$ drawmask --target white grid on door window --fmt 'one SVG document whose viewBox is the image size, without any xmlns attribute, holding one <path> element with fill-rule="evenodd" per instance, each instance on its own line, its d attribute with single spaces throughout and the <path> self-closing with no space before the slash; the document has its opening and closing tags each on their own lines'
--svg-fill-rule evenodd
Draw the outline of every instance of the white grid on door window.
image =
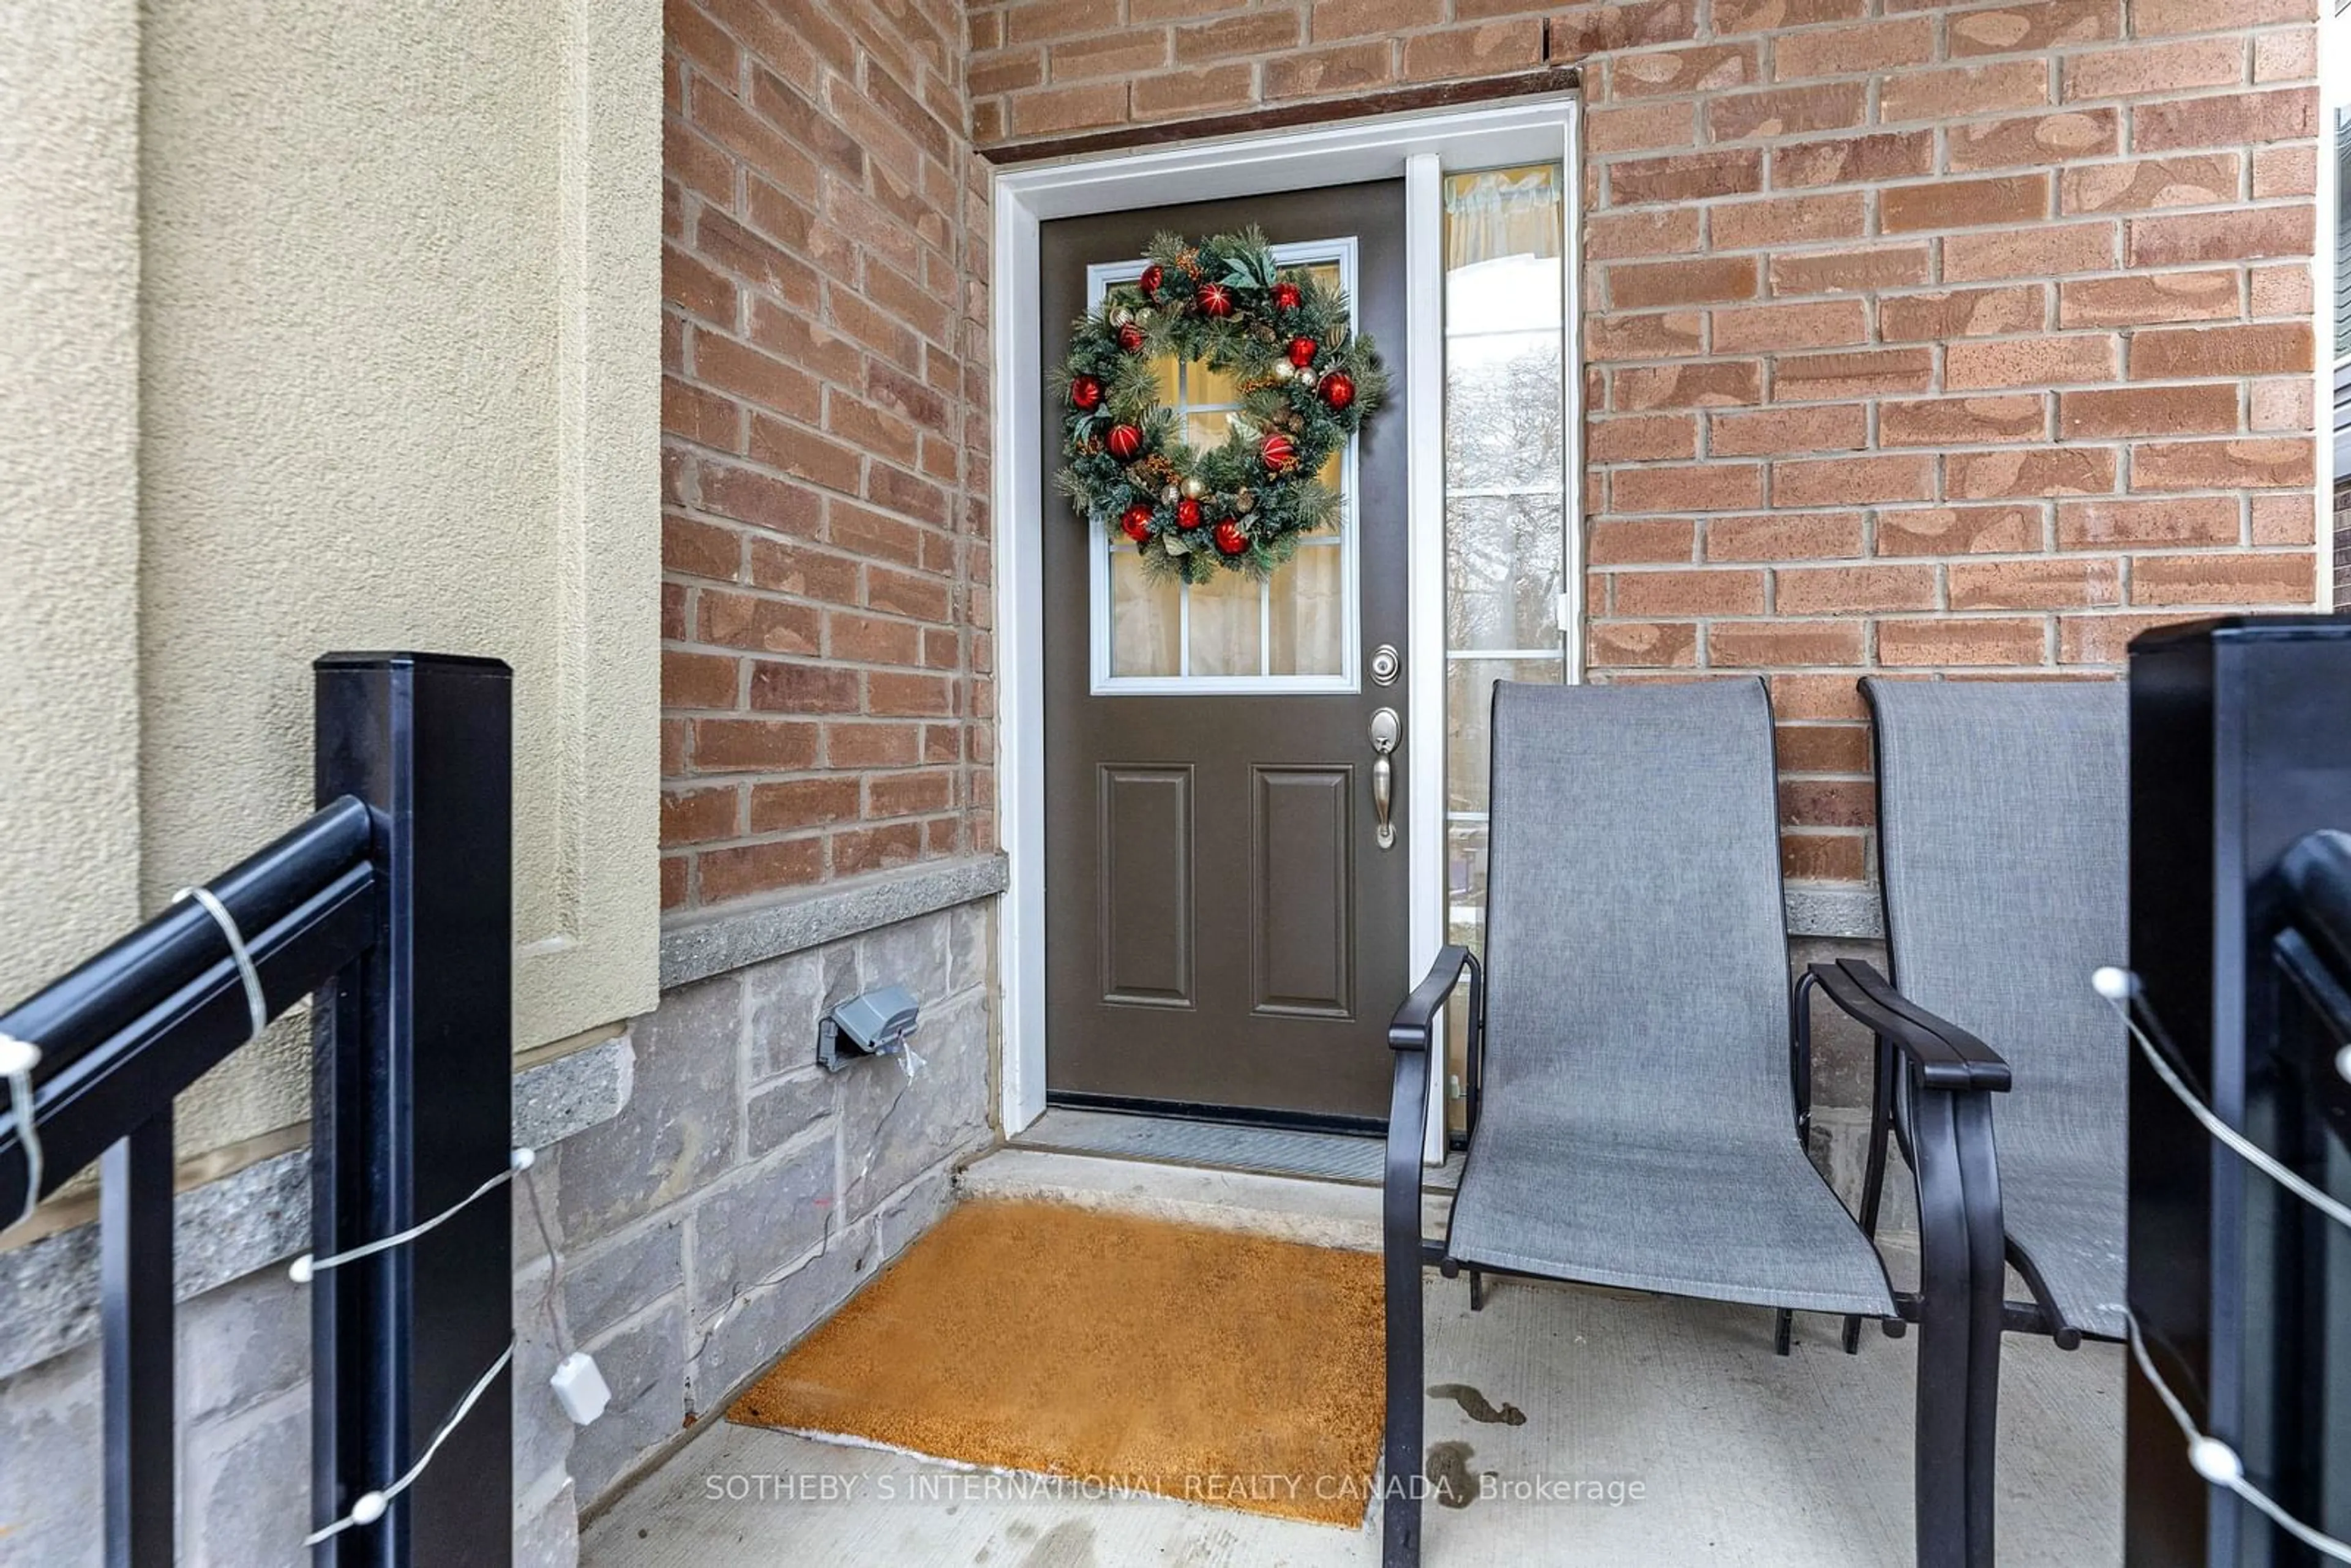
<svg viewBox="0 0 2351 1568">
<path fill-rule="evenodd" d="M 1114 695 L 1200 695 L 1206 692 L 1335 692 L 1357 690 L 1358 558 L 1354 488 L 1355 444 L 1351 441 L 1318 476 L 1343 497 L 1339 527 L 1302 536 L 1292 559 L 1262 581 L 1243 573 L 1220 571 L 1208 583 L 1196 584 L 1148 573 L 1129 542 L 1104 518 L 1092 519 L 1092 690 Z M 1240 403 L 1230 374 L 1169 358 L 1155 364 L 1163 401 L 1177 413 L 1180 429 L 1197 449 L 1219 443 Z M 1353 294 L 1354 242 L 1344 239 L 1274 246 L 1277 263 L 1313 272 Z M 1098 304 L 1107 288 L 1140 276 L 1140 260 L 1089 268 L 1089 305 Z"/>
</svg>

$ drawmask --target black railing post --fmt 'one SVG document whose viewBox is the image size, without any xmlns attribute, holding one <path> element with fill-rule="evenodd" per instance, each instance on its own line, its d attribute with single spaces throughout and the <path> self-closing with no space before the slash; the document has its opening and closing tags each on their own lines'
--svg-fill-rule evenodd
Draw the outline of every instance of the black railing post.
<svg viewBox="0 0 2351 1568">
<path fill-rule="evenodd" d="M 314 1070 L 313 1249 L 322 1259 L 437 1216 L 507 1166 L 509 1152 L 511 923 L 511 674 L 499 662 L 412 653 L 333 654 L 317 663 L 316 768 L 319 800 L 354 794 L 372 809 L 380 919 L 378 942 L 338 980 L 323 1016 Z M 361 1494 L 384 1490 L 405 1473 L 512 1339 L 509 1206 L 501 1198 L 475 1203 L 415 1241 L 319 1274 L 314 1284 L 314 1509 L 321 1527 L 347 1515 Z M 376 1521 L 350 1528 L 321 1543 L 316 1562 L 342 1568 L 459 1563 L 500 1568 L 511 1561 L 511 1371 L 501 1375 L 448 1437 L 427 1469 Z"/>
<path fill-rule="evenodd" d="M 173 1192 L 172 1113 L 168 1104 L 110 1145 L 101 1155 L 100 1261 L 106 1522 L 104 1533 L 107 1568 L 169 1568 L 176 1561 L 174 1460 L 175 1443 Z"/>
<path fill-rule="evenodd" d="M 2271 954 L 2292 913 L 2279 868 L 2294 843 L 2313 830 L 2351 826 L 2351 617 L 2295 616 L 2223 621 L 2143 634 L 2131 647 L 2130 963 L 2143 988 L 2143 1004 L 2179 1055 L 2172 1066 L 2222 1121 L 2291 1165 L 2302 1157 L 2293 1133 L 2306 1084 L 2279 1071 L 2281 981 Z M 2305 1217 L 2294 1197 L 2217 1144 L 2135 1053 L 2130 1085 L 2128 1299 L 2151 1360 L 2199 1431 L 2227 1443 L 2242 1457 L 2247 1476 L 2289 1509 L 2314 1518 L 2304 1476 L 2303 1420 L 2325 1390 L 2294 1370 L 2305 1330 Z M 2179 1425 L 2136 1368 L 2128 1375 L 2126 1455 L 2126 1561 L 2130 1568 L 2276 1568 L 2315 1559 L 2252 1509 L 2191 1471 Z"/>
</svg>

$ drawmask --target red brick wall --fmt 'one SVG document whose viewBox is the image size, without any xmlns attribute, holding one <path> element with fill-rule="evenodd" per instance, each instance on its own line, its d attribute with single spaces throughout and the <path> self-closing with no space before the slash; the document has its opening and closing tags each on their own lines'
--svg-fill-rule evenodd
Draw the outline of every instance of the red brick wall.
<svg viewBox="0 0 2351 1568">
<path fill-rule="evenodd" d="M 956 0 L 668 0 L 664 246 L 664 907 L 700 905 L 994 846 L 984 339 L 985 178 L 967 138 L 963 18 Z"/>
<path fill-rule="evenodd" d="M 1590 664 L 1607 678 L 1729 669 L 1770 675 L 1780 712 L 1790 874 L 1844 882 L 1865 875 L 1871 804 L 1855 675 L 1866 672 L 2113 672 L 2129 634 L 2151 621 L 2239 606 L 2309 606 L 2316 585 L 2310 274 L 2316 125 L 2314 0 L 2042 0 L 2001 5 L 1910 0 L 1643 0 L 1556 8 L 1508 0 L 984 0 L 970 8 L 973 129 L 983 146 L 1300 99 L 1343 100 L 1364 91 L 1582 62 L 1585 76 Z"/>
</svg>

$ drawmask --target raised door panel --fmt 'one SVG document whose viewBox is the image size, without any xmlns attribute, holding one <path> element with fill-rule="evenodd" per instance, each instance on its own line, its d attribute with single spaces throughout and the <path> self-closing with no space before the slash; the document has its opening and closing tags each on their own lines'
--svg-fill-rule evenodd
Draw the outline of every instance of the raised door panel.
<svg viewBox="0 0 2351 1568">
<path fill-rule="evenodd" d="M 1353 975 L 1354 890 L 1352 807 L 1356 780 L 1353 768 L 1259 767 L 1252 768 L 1251 889 L 1253 1009 L 1260 1014 L 1346 1019 L 1353 1015 Z"/>
<path fill-rule="evenodd" d="M 1194 1001 L 1192 935 L 1195 918 L 1192 873 L 1193 769 L 1186 766 L 1143 768 L 1103 765 L 1099 770 L 1099 848 L 1102 1000 L 1111 1004 L 1188 1008 Z"/>
</svg>

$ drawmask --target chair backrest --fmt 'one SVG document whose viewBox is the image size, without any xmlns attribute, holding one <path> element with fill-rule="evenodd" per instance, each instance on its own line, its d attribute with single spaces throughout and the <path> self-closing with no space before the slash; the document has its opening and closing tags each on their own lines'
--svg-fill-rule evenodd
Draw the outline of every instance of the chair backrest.
<svg viewBox="0 0 2351 1568">
<path fill-rule="evenodd" d="M 1771 708 L 1760 679 L 1669 685 L 1568 686 L 1498 684 L 1494 694 L 1488 913 L 1488 1099 L 1642 1141 L 1669 1143 L 1677 1126 L 1793 1137 L 1787 1040 L 1787 966 Z"/>
<path fill-rule="evenodd" d="M 2010 1061 L 2015 1085 L 1996 1110 L 2003 1169 L 2051 1159 L 2069 1165 L 2112 1162 L 2123 1144 L 2126 1040 L 2119 1022 L 2088 983 L 2095 967 L 2127 959 L 2127 689 L 2121 682 L 1910 682 L 1871 679 L 1863 685 L 1875 717 L 1881 860 L 1892 977 L 1910 999 L 1969 1030 Z"/>
</svg>

